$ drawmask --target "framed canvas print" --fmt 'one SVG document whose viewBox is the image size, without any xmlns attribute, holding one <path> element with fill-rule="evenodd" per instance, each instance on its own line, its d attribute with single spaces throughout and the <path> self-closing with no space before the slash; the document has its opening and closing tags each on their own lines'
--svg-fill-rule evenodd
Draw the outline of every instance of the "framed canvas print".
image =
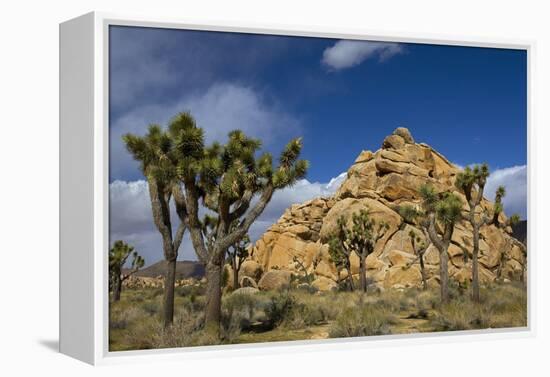
<svg viewBox="0 0 550 377">
<path fill-rule="evenodd" d="M 183 357 L 198 349 L 208 355 L 234 352 L 245 347 L 247 352 L 327 345 L 344 348 L 350 341 L 413 342 L 429 337 L 459 334 L 475 337 L 531 332 L 528 233 L 529 60 L 532 47 L 529 43 L 471 40 L 435 40 L 413 35 L 381 35 L 339 30 L 283 30 L 232 25 L 203 25 L 92 13 L 60 24 L 61 156 L 60 351 L 92 364 L 162 356 Z"/>
</svg>

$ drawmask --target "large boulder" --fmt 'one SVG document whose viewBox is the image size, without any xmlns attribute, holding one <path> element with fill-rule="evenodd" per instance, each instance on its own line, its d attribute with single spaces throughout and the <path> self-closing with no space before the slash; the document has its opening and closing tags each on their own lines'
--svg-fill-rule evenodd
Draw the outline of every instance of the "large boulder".
<svg viewBox="0 0 550 377">
<path fill-rule="evenodd" d="M 337 288 L 337 285 L 335 281 L 331 279 L 321 276 L 319 276 L 313 281 L 311 285 L 315 288 L 320 291 L 328 291 L 333 290 Z"/>
<path fill-rule="evenodd" d="M 347 219 L 348 226 L 351 226 L 351 221 L 352 214 L 359 212 L 361 210 L 368 210 L 370 217 L 379 222 L 384 221 L 390 226 L 384 237 L 378 242 L 381 244 L 385 243 L 388 238 L 398 229 L 402 221 L 401 217 L 396 212 L 379 201 L 368 198 L 357 199 L 351 198 L 347 198 L 336 202 L 325 216 L 320 232 L 321 241 L 327 241 L 337 230 L 337 220 L 342 216 Z"/>
<path fill-rule="evenodd" d="M 262 269 L 261 265 L 257 262 L 253 260 L 245 260 L 242 264 L 239 271 L 239 276 L 241 280 L 244 277 L 248 277 L 252 279 L 257 282 L 261 277 L 263 272 Z"/>
<path fill-rule="evenodd" d="M 234 295 L 252 295 L 258 293 L 260 290 L 258 288 L 248 287 L 243 287 L 233 291 L 231 294 Z"/>
<path fill-rule="evenodd" d="M 283 288 L 290 285 L 292 273 L 286 270 L 271 270 L 264 274 L 260 280 L 257 287 L 261 290 L 275 290 Z"/>
<path fill-rule="evenodd" d="M 402 265 L 398 265 L 390 268 L 387 273 L 384 282 L 384 288 L 402 288 L 415 287 L 420 286 L 422 282 L 422 278 L 420 270 L 418 266 L 414 265 L 408 268 Z"/>
</svg>

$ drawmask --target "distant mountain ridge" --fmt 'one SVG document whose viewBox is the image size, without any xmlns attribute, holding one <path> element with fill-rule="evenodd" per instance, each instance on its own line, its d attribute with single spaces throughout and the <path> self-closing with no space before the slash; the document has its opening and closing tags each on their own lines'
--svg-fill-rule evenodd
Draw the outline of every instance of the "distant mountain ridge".
<svg viewBox="0 0 550 377">
<path fill-rule="evenodd" d="M 523 220 L 519 222 L 519 223 L 512 227 L 513 231 L 512 236 L 521 242 L 525 244 L 527 244 L 527 220 Z"/>
<path fill-rule="evenodd" d="M 192 278 L 202 278 L 205 274 L 204 267 L 200 262 L 194 261 L 176 261 L 176 279 L 178 280 Z M 165 265 L 165 261 L 161 260 L 139 271 L 134 274 L 134 276 L 155 278 L 159 276 L 163 276 L 166 270 Z"/>
</svg>

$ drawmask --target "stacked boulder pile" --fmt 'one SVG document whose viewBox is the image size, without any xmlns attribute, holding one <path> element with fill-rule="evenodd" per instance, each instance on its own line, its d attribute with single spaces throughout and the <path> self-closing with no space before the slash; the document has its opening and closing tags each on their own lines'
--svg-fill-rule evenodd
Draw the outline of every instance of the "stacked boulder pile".
<svg viewBox="0 0 550 377">
<path fill-rule="evenodd" d="M 372 285 L 384 288 L 398 288 L 421 286 L 421 275 L 418 263 L 412 263 L 416 259 L 409 234 L 412 229 L 422 238 L 424 233 L 415 225 L 406 223 L 397 211 L 400 205 L 420 206 L 419 186 L 429 183 L 439 192 L 452 191 L 462 198 L 464 215 L 468 209 L 465 198 L 453 185 L 459 169 L 427 144 L 415 142 L 407 128 L 397 128 L 393 133 L 385 138 L 380 149 L 376 152 L 362 151 L 347 172 L 347 177 L 333 197 L 321 197 L 289 207 L 276 223 L 270 227 L 252 247 L 248 258 L 240 275 L 249 278 L 247 285 L 254 285 L 253 280 L 259 289 L 275 289 L 291 282 L 292 276 L 312 275 L 312 285 L 320 290 L 335 289 L 338 279 L 337 270 L 329 255 L 328 240 L 336 230 L 338 218 L 343 215 L 347 218 L 361 209 L 367 208 L 376 222 L 383 221 L 389 225 L 389 229 L 377 243 L 374 252 L 366 259 L 367 275 Z M 521 244 L 511 236 L 511 228 L 486 224 L 480 230 L 480 282 L 484 284 L 497 280 L 508 281 L 521 279 L 524 266 L 524 257 Z M 470 224 L 464 220 L 457 224 L 448 250 L 449 260 L 448 268 L 451 279 L 464 283 L 471 279 L 472 232 Z M 438 285 L 439 254 L 432 244 L 425 253 L 425 262 L 429 285 Z M 340 279 L 344 279 L 350 272 L 357 279 L 359 272 L 359 260 L 354 254 L 351 259 L 351 271 L 340 272 Z M 483 198 L 480 212 L 492 213 L 493 203 Z M 506 217 L 502 212 L 499 219 L 501 224 L 506 224 Z"/>
</svg>

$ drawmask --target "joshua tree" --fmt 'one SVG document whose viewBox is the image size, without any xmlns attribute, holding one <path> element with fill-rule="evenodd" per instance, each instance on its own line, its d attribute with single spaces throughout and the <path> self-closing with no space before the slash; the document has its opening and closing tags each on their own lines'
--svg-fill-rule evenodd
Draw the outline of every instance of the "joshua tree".
<svg viewBox="0 0 550 377">
<path fill-rule="evenodd" d="M 233 271 L 233 290 L 238 289 L 240 285 L 239 282 L 239 272 L 241 268 L 243 261 L 247 258 L 249 254 L 248 249 L 250 245 L 250 239 L 247 233 L 241 240 L 239 240 L 229 247 L 227 251 L 228 259 Z M 235 227 L 238 224 L 234 223 Z"/>
<path fill-rule="evenodd" d="M 491 222 L 497 226 L 499 226 L 499 218 L 498 220 L 499 214 L 503 211 L 503 207 L 502 200 L 506 194 L 506 191 L 504 186 L 499 186 L 496 191 L 495 196 L 494 208 L 493 213 L 493 217 Z"/>
<path fill-rule="evenodd" d="M 439 254 L 440 276 L 440 285 L 441 301 L 445 303 L 449 301 L 448 288 L 448 256 L 447 251 L 454 231 L 455 223 L 460 220 L 462 207 L 460 199 L 455 195 L 451 193 L 445 193 L 437 194 L 432 186 L 428 184 L 420 186 L 420 193 L 423 199 L 423 207 L 426 218 L 426 228 L 430 240 L 438 250 Z M 437 230 L 440 224 L 442 228 L 441 235 Z"/>
<path fill-rule="evenodd" d="M 260 140 L 247 137 L 242 131 L 236 130 L 229 133 L 227 142 L 224 146 L 214 142 L 209 148 L 205 146 L 203 129 L 199 128 L 190 113 L 180 113 L 170 122 L 169 133 L 174 143 L 175 154 L 177 161 L 177 177 L 185 190 L 174 192 L 175 203 L 186 209 L 191 239 L 198 258 L 205 265 L 207 281 L 205 324 L 206 331 L 219 337 L 221 309 L 221 273 L 225 255 L 230 246 L 234 245 L 246 235 L 250 227 L 266 207 L 276 190 L 290 186 L 305 176 L 308 166 L 308 161 L 298 159 L 302 148 L 301 139 L 294 139 L 288 143 L 280 156 L 278 167 L 273 167 L 272 156 L 267 152 L 256 158 L 256 154 L 261 146 Z M 199 202 L 216 214 L 215 221 L 210 230 L 206 231 L 199 217 Z M 235 221 L 239 224 L 234 227 L 229 226 Z"/>
<path fill-rule="evenodd" d="M 113 301 L 119 301 L 122 288 L 122 283 L 144 266 L 144 260 L 133 247 L 118 239 L 109 252 L 109 280 L 111 289 L 113 293 Z M 122 270 L 127 261 L 131 255 L 132 259 L 129 271 L 124 274 Z"/>
<path fill-rule="evenodd" d="M 170 210 L 170 199 L 181 193 L 181 188 L 177 183 L 177 162 L 175 158 L 173 139 L 170 133 L 165 132 L 157 125 L 150 125 L 147 135 L 141 137 L 130 134 L 123 135 L 123 139 L 129 152 L 133 155 L 134 159 L 140 162 L 140 168 L 147 181 L 154 223 L 161 235 L 166 268 L 164 276 L 164 288 L 163 319 L 165 328 L 172 324 L 174 309 L 174 298 L 176 263 L 179 248 L 183 238 L 186 227 L 186 212 L 185 203 L 176 202 L 176 212 L 179 219 L 179 223 L 175 234 L 173 234 L 173 222 Z"/>
<path fill-rule="evenodd" d="M 406 223 L 414 225 L 420 225 L 424 235 L 425 241 L 413 230 L 411 229 L 409 233 L 409 237 L 416 256 L 414 260 L 407 264 L 406 268 L 410 268 L 418 260 L 420 265 L 423 288 L 425 291 L 427 288 L 427 281 L 424 260 L 424 255 L 430 245 L 428 230 L 429 222 L 425 219 L 421 219 L 425 216 L 420 210 L 410 205 L 398 206 L 397 211 L 403 218 Z"/>
<path fill-rule="evenodd" d="M 344 222 L 343 227 L 345 227 L 345 222 L 343 218 L 337 219 L 339 231 L 329 239 L 328 243 L 329 245 L 329 253 L 331 261 L 335 264 L 337 272 L 337 283 L 339 287 L 341 283 L 340 277 L 342 270 L 346 268 L 347 274 L 348 287 L 352 292 L 354 289 L 354 284 L 351 272 L 351 265 L 350 261 L 351 251 L 343 247 L 339 234 L 342 228 L 339 222 Z"/>
<path fill-rule="evenodd" d="M 349 255 L 353 252 L 358 256 L 360 269 L 360 287 L 363 292 L 367 292 L 366 265 L 366 260 L 367 256 L 374 252 L 377 241 L 383 237 L 389 227 L 387 223 L 383 222 L 376 223 L 370 216 L 368 210 L 363 209 L 356 213 L 352 214 L 352 224 L 351 229 L 347 228 L 345 219 L 342 216 L 338 221 L 337 242 L 340 242 L 339 248 L 349 259 Z M 351 276 L 351 271 L 348 271 L 348 275 Z"/>
<path fill-rule="evenodd" d="M 424 255 L 429 246 L 429 244 L 425 242 L 412 230 L 409 233 L 409 235 L 413 249 L 416 255 L 416 259 L 407 266 L 409 267 L 417 260 L 419 261 L 422 281 L 423 286 L 423 290 L 427 290 L 427 281 L 425 268 L 424 261 Z M 425 234 L 426 238 L 427 240 L 429 235 Z"/>
<path fill-rule="evenodd" d="M 309 273 L 307 268 L 303 261 L 298 257 L 297 256 L 293 256 L 293 261 L 298 269 L 303 272 L 304 276 L 303 277 L 303 281 L 310 286 L 314 279 L 314 275 Z M 320 261 L 320 259 L 319 255 L 317 255 L 313 257 L 312 262 L 312 269 L 314 272 L 316 268 Z"/>
<path fill-rule="evenodd" d="M 483 198 L 483 194 L 489 171 L 487 164 L 475 165 L 472 170 L 469 166 L 458 174 L 455 182 L 455 186 L 464 193 L 469 207 L 469 213 L 467 218 L 472 227 L 473 244 L 472 255 L 472 298 L 474 302 L 480 302 L 479 271 L 479 264 L 478 260 L 479 248 L 479 233 L 481 226 L 488 224 L 491 221 L 484 215 L 476 221 L 476 210 L 480 205 Z M 495 204 L 494 218 L 498 223 L 498 216 L 502 209 L 501 199 L 506 192 L 502 186 L 497 189 L 497 198 Z"/>
</svg>

